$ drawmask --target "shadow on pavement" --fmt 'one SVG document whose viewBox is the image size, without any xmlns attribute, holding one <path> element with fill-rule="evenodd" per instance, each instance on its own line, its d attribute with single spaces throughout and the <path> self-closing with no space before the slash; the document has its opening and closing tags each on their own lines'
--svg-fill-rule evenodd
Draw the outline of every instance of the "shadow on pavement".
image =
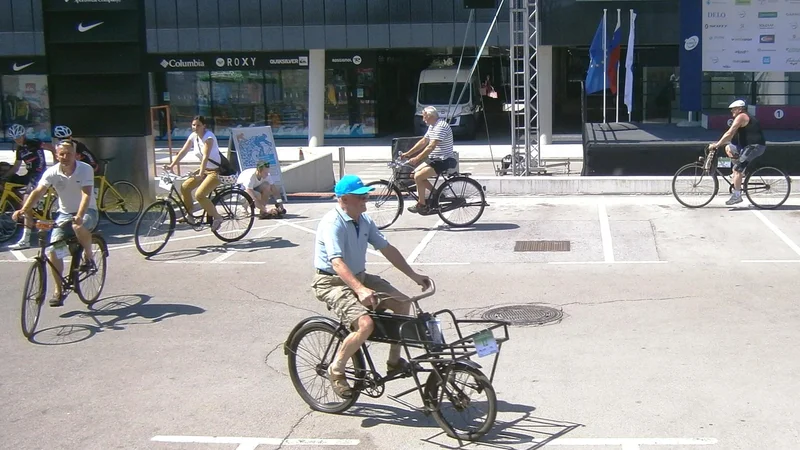
<svg viewBox="0 0 800 450">
<path fill-rule="evenodd" d="M 144 258 L 149 261 L 162 262 L 188 260 L 206 255 L 223 254 L 230 251 L 240 253 L 251 253 L 267 249 L 287 248 L 296 247 L 299 245 L 279 237 L 270 237 L 268 238 L 256 238 L 244 239 L 236 242 L 201 246 L 158 253 L 158 254 L 151 257 Z"/>
<path fill-rule="evenodd" d="M 108 297 L 100 300 L 86 310 L 75 310 L 64 313 L 58 317 L 65 319 L 74 317 L 91 319 L 91 323 L 66 324 L 39 330 L 31 338 L 31 342 L 42 345 L 63 345 L 77 343 L 88 339 L 100 332 L 108 330 L 124 330 L 126 326 L 157 323 L 175 317 L 193 315 L 204 313 L 204 309 L 193 305 L 161 303 L 155 304 L 149 304 L 150 296 L 141 294 L 134 294 Z"/>
</svg>

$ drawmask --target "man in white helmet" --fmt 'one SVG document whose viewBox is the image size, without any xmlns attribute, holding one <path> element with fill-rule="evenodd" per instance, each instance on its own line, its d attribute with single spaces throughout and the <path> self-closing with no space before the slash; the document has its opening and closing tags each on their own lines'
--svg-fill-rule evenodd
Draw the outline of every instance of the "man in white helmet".
<svg viewBox="0 0 800 450">
<path fill-rule="evenodd" d="M 7 179 L 10 183 L 25 185 L 25 192 L 22 199 L 24 203 L 42 178 L 47 166 L 43 143 L 39 140 L 26 137 L 26 128 L 19 124 L 13 124 L 7 131 L 7 136 L 13 139 L 15 143 L 15 161 L 11 169 L 6 172 Z M 34 221 L 31 217 L 25 216 L 23 234 L 18 242 L 8 246 L 12 250 L 22 250 L 30 247 L 33 234 Z M 26 170 L 25 175 L 18 175 L 17 171 L 24 162 Z"/>
<path fill-rule="evenodd" d="M 723 146 L 728 156 L 734 160 L 732 176 L 734 187 L 734 191 L 725 205 L 732 205 L 742 202 L 741 189 L 745 171 L 749 163 L 754 159 L 763 154 L 766 148 L 764 135 L 758 119 L 746 112 L 746 103 L 742 100 L 737 100 L 730 104 L 729 108 L 733 117 L 733 121 L 729 128 L 717 142 L 709 144 L 708 149 L 713 150 Z"/>
</svg>

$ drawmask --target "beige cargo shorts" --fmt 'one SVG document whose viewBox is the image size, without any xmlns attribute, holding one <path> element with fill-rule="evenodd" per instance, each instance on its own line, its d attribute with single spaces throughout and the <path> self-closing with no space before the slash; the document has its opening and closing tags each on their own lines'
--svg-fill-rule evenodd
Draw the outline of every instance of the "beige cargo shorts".
<svg viewBox="0 0 800 450">
<path fill-rule="evenodd" d="M 326 304 L 327 308 L 337 316 L 341 322 L 348 324 L 351 330 L 355 330 L 354 325 L 360 316 L 367 314 L 370 310 L 360 302 L 355 292 L 338 276 L 315 273 L 312 283 L 312 287 L 315 297 Z M 407 300 L 407 296 L 401 293 L 386 280 L 378 276 L 361 272 L 355 275 L 357 279 L 368 288 L 374 291 L 387 294 L 398 300 Z"/>
</svg>

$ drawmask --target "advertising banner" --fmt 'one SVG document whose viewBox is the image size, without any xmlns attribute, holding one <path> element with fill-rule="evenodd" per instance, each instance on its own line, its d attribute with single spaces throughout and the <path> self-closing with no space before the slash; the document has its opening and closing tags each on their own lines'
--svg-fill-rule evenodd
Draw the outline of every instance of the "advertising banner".
<svg viewBox="0 0 800 450">
<path fill-rule="evenodd" d="M 800 72 L 800 1 L 718 0 L 702 1 L 702 18 L 703 22 L 702 39 L 703 71 L 736 72 L 762 72 L 767 71 L 790 72 Z"/>
<path fill-rule="evenodd" d="M 701 41 L 702 23 L 700 1 L 694 0 L 681 0 L 679 9 L 680 13 L 680 39 L 679 46 L 680 68 L 680 110 L 685 111 L 699 111 L 703 108 L 701 104 L 702 96 L 702 53 L 704 45 Z"/>
</svg>

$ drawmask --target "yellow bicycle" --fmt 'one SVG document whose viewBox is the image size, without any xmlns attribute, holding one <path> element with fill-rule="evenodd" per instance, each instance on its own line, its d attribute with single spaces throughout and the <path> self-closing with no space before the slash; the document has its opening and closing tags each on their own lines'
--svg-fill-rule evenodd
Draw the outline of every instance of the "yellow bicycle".
<svg viewBox="0 0 800 450">
<path fill-rule="evenodd" d="M 25 185 L 5 181 L 0 198 L 0 234 L 0 242 L 6 242 L 16 234 L 19 223 L 12 218 L 13 212 L 21 208 L 23 201 Z M 33 219 L 41 221 L 52 220 L 57 209 L 57 194 L 51 186 L 45 194 L 33 208 Z"/>
<path fill-rule="evenodd" d="M 141 213 L 143 208 L 143 197 L 141 191 L 133 184 L 127 181 L 121 180 L 110 183 L 105 176 L 108 165 L 114 158 L 104 159 L 97 159 L 104 164 L 103 174 L 94 177 L 98 210 L 111 222 L 118 225 L 127 225 L 136 221 Z"/>
</svg>

